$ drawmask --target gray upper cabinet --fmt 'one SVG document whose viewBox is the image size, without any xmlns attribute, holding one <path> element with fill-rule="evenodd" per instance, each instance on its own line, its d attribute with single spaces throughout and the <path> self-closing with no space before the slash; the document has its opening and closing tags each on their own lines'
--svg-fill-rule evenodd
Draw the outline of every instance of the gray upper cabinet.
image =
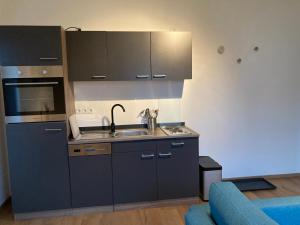
<svg viewBox="0 0 300 225">
<path fill-rule="evenodd" d="M 136 80 L 180 80 L 192 78 L 192 40 L 191 33 L 185 32 L 115 32 L 88 31 L 74 32 L 66 32 L 68 57 L 69 77 L 70 81 L 107 80 L 119 81 Z"/>
<path fill-rule="evenodd" d="M 61 26 L 0 26 L 0 66 L 30 66 L 53 65 L 62 65 L 61 35 Z"/>
<path fill-rule="evenodd" d="M 69 80 L 74 81 L 79 81 L 102 80 L 112 80 L 111 76 L 108 75 L 107 60 L 106 32 L 94 31 L 70 31 L 66 33 L 68 62 Z"/>
<path fill-rule="evenodd" d="M 14 213 L 20 213 L 60 209 L 71 208 L 71 198 L 69 178 L 67 142 L 66 126 L 65 122 L 48 122 L 46 123 L 32 123 L 10 124 L 7 125 L 8 152 L 9 158 L 10 175 L 13 209 Z"/>
<path fill-rule="evenodd" d="M 151 32 L 151 56 L 152 76 L 154 80 L 175 80 L 192 79 L 192 40 L 191 33 L 187 32 Z"/>
<path fill-rule="evenodd" d="M 146 80 L 151 79 L 150 58 L 150 32 L 107 32 L 108 59 L 108 63 L 109 73 L 113 80 Z"/>
</svg>

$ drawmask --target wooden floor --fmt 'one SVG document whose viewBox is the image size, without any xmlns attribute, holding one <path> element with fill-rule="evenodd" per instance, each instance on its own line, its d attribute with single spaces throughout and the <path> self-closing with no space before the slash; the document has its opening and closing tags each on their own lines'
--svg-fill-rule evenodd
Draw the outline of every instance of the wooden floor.
<svg viewBox="0 0 300 225">
<path fill-rule="evenodd" d="M 119 211 L 117 212 L 92 214 L 76 216 L 69 216 L 53 218 L 36 219 L 32 220 L 14 221 L 11 211 L 10 205 L 9 203 L 0 209 L 0 225 L 184 225 L 183 216 L 190 205 L 176 205 L 151 208 L 147 208 L 135 210 Z M 287 178 L 279 178 L 267 179 L 277 186 L 277 190 L 267 191 L 248 192 L 246 194 L 250 199 L 261 198 L 282 197 L 287 196 L 300 195 L 300 177 L 291 177 Z M 200 199 L 198 203 L 202 203 Z"/>
</svg>

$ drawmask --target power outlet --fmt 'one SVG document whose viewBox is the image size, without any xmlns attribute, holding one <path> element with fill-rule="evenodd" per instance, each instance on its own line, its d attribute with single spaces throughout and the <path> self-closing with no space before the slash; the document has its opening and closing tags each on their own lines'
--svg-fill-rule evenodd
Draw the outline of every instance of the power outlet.
<svg viewBox="0 0 300 225">
<path fill-rule="evenodd" d="M 79 107 L 81 108 L 77 108 L 76 111 L 77 114 L 92 114 L 96 111 L 91 107 Z"/>
</svg>

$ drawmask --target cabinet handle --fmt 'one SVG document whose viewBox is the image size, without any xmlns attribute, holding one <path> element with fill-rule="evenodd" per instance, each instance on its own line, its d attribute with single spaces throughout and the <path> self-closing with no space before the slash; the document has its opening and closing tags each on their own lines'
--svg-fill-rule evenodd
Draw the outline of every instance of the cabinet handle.
<svg viewBox="0 0 300 225">
<path fill-rule="evenodd" d="M 141 159 L 152 159 L 156 156 L 154 154 L 150 154 L 146 155 L 147 154 L 142 154 L 141 157 Z"/>
<path fill-rule="evenodd" d="M 159 153 L 159 158 L 170 158 L 172 155 L 172 153 L 170 152 L 166 153 Z"/>
<path fill-rule="evenodd" d="M 58 60 L 58 57 L 40 57 L 40 60 Z"/>
<path fill-rule="evenodd" d="M 146 79 L 150 77 L 150 75 L 137 75 L 136 78 L 139 79 Z"/>
<path fill-rule="evenodd" d="M 173 147 L 180 147 L 184 146 L 185 143 L 183 142 L 172 142 L 171 145 Z"/>
<path fill-rule="evenodd" d="M 96 75 L 91 77 L 93 79 L 105 79 L 108 77 L 105 75 Z"/>
<path fill-rule="evenodd" d="M 156 74 L 152 76 L 155 78 L 165 78 L 168 76 L 165 74 Z"/>
<path fill-rule="evenodd" d="M 52 130 L 52 132 L 57 131 L 55 132 L 64 131 L 62 129 L 58 128 L 45 128 L 47 129 L 43 129 L 47 132 L 51 132 Z"/>
</svg>

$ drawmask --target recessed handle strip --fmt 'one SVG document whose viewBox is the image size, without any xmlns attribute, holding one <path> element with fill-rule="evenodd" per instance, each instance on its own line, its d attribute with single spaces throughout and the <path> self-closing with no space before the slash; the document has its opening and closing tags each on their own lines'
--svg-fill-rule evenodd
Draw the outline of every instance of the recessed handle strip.
<svg viewBox="0 0 300 225">
<path fill-rule="evenodd" d="M 165 74 L 156 74 L 152 76 L 155 78 L 165 78 L 168 76 Z"/>
<path fill-rule="evenodd" d="M 93 79 L 105 79 L 108 77 L 105 75 L 96 75 L 91 77 Z"/>
<path fill-rule="evenodd" d="M 60 83 L 56 82 L 25 82 L 27 83 L 23 82 L 25 83 L 6 83 L 3 85 L 8 86 L 30 86 L 45 85 L 56 85 Z"/>
<path fill-rule="evenodd" d="M 45 131 L 47 132 L 56 131 L 59 132 L 57 131 L 62 131 L 62 129 L 58 128 L 46 128 Z"/>
<path fill-rule="evenodd" d="M 58 57 L 40 57 L 40 60 L 58 60 Z"/>
<path fill-rule="evenodd" d="M 172 141 L 171 146 L 175 147 L 179 147 L 184 146 L 185 143 L 183 142 L 173 142 Z"/>
<path fill-rule="evenodd" d="M 142 154 L 141 157 L 141 159 L 152 159 L 156 156 L 153 154 L 147 154 L 149 155 L 145 154 Z"/>
<path fill-rule="evenodd" d="M 166 153 L 159 153 L 159 158 L 168 158 L 172 156 L 172 153 L 170 152 Z"/>
<path fill-rule="evenodd" d="M 150 77 L 150 75 L 137 75 L 136 78 L 139 79 L 146 79 Z"/>
</svg>

